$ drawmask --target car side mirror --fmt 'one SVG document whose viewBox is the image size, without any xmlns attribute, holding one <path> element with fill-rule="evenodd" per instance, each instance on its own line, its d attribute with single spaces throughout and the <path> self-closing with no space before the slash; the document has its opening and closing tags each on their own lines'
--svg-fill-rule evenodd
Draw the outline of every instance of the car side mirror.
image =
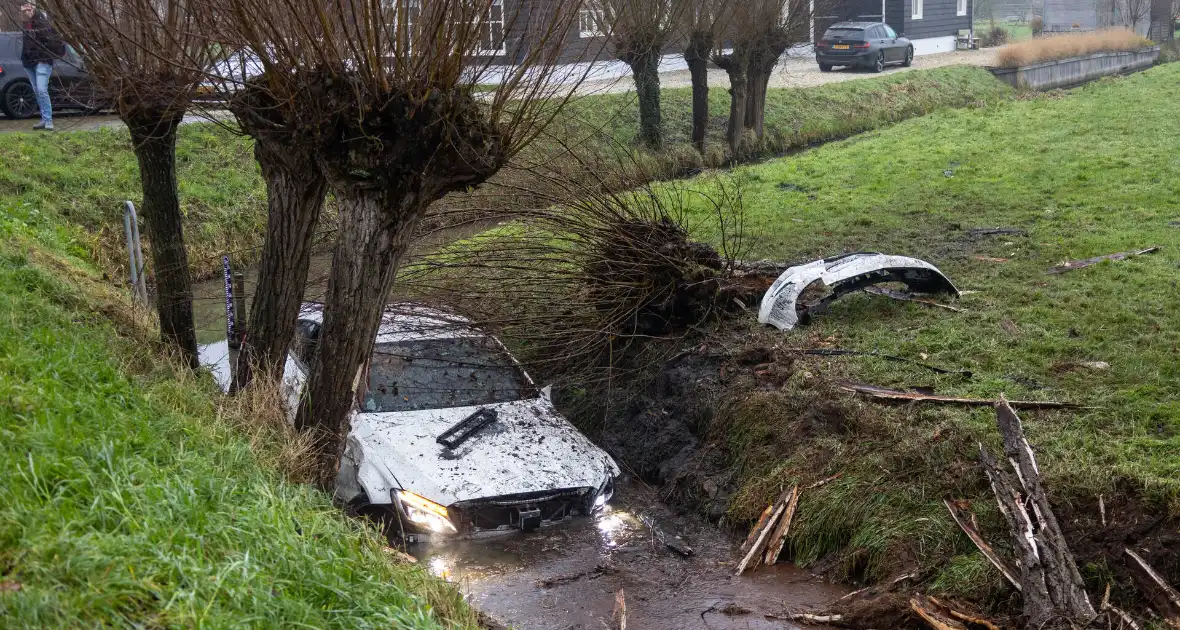
<svg viewBox="0 0 1180 630">
<path fill-rule="evenodd" d="M 547 401 L 552 402 L 552 385 L 547 385 L 540 390 L 541 396 L 543 398 Z"/>
</svg>

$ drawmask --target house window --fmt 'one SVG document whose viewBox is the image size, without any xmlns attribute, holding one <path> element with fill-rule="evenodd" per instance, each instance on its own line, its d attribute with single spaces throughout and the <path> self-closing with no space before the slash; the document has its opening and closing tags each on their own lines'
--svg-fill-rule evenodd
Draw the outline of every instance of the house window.
<svg viewBox="0 0 1180 630">
<path fill-rule="evenodd" d="M 487 54 L 501 54 L 505 52 L 505 36 L 503 0 L 493 0 L 485 18 L 479 22 L 480 42 L 477 52 Z"/>
<path fill-rule="evenodd" d="M 957 16 L 967 16 L 967 4 L 968 0 L 957 0 Z"/>
<path fill-rule="evenodd" d="M 591 38 L 602 37 L 606 35 L 603 28 L 605 20 L 605 14 L 602 7 L 596 2 L 587 1 L 579 11 L 579 34 L 581 38 Z"/>
<path fill-rule="evenodd" d="M 912 9 L 911 18 L 915 20 L 922 19 L 923 15 L 923 0 L 912 0 Z"/>
</svg>

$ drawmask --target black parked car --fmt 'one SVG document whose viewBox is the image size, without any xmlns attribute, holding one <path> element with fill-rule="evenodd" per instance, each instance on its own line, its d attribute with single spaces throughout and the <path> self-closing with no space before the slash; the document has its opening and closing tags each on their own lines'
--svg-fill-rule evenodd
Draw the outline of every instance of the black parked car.
<svg viewBox="0 0 1180 630">
<path fill-rule="evenodd" d="M 828 72 L 835 66 L 857 66 L 869 68 L 876 72 L 881 72 L 886 64 L 897 63 L 907 67 L 912 64 L 914 49 L 910 40 L 897 34 L 888 24 L 877 22 L 840 22 L 829 27 L 815 47 L 817 61 L 821 71 Z"/>
<path fill-rule="evenodd" d="M 20 32 L 2 32 L 0 36 L 0 108 L 9 118 L 29 118 L 37 115 L 39 111 L 32 85 L 20 59 L 22 36 Z M 67 45 L 65 58 L 55 61 L 50 81 L 50 95 L 55 111 L 70 109 L 91 112 L 107 107 L 97 92 L 95 84 L 84 68 L 83 60 L 73 48 Z"/>
</svg>

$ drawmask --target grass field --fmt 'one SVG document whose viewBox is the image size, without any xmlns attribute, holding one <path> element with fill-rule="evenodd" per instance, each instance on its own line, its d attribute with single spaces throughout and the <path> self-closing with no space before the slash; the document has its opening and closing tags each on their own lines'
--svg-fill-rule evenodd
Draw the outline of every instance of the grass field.
<svg viewBox="0 0 1180 630">
<path fill-rule="evenodd" d="M 137 168 L 126 133 L 120 129 L 39 135 L 31 133 L 5 133 L 0 155 L 0 209 L 8 214 L 81 226 L 77 246 L 112 277 L 125 278 L 126 256 L 121 217 L 123 199 L 140 199 Z M 977 105 L 1009 98 L 1011 91 L 980 68 L 943 68 L 796 90 L 773 90 L 768 97 L 767 121 L 769 140 L 766 152 L 784 151 L 878 127 L 942 108 Z M 178 146 L 178 176 L 190 262 L 199 278 L 219 272 L 221 253 L 243 251 L 236 257 L 239 263 L 250 263 L 265 231 L 265 190 L 255 162 L 250 141 L 212 124 L 183 125 Z M 711 155 L 704 159 L 689 146 L 690 90 L 674 89 L 663 91 L 667 151 L 656 155 L 632 149 L 639 117 L 633 95 L 597 95 L 578 99 L 553 130 L 584 154 L 614 162 L 621 152 L 626 161 L 637 160 L 654 178 L 694 167 L 724 164 L 723 129 L 714 123 Z M 542 139 L 524 158 L 547 162 L 559 161 L 564 148 Z M 725 86 L 714 86 L 710 101 L 716 119 L 723 121 L 729 109 Z M 335 217 L 330 200 L 322 225 L 332 227 Z"/>
<path fill-rule="evenodd" d="M 1180 122 L 1167 104 L 1180 97 L 1180 65 L 1170 64 L 1122 79 L 1107 79 L 1074 91 L 980 109 L 943 111 L 780 160 L 738 169 L 731 175 L 742 184 L 751 257 L 800 262 L 850 251 L 878 251 L 921 257 L 938 265 L 967 294 L 955 303 L 966 312 L 956 313 L 859 294 L 840 299 L 811 325 L 789 332 L 761 331 L 755 342 L 796 347 L 834 347 L 887 353 L 974 373 L 970 381 L 878 359 L 801 357 L 787 389 L 734 402 L 717 420 L 714 439 L 728 445 L 743 468 L 743 488 L 730 513 L 741 522 L 753 518 L 789 479 L 842 473 L 841 479 L 803 497 L 791 543 L 799 559 L 809 563 L 839 549 L 846 574 L 879 578 L 916 564 L 940 566 L 939 587 L 978 596 L 1003 582 L 955 528 L 940 501 L 946 497 L 974 499 L 994 541 L 1006 541 L 977 465 L 977 443 L 998 444 L 992 411 L 943 407 L 885 408 L 828 391 L 846 421 L 845 432 L 791 440 L 800 420 L 781 413 L 801 396 L 815 396 L 816 380 L 852 379 L 897 388 L 929 386 L 946 395 L 1066 400 L 1086 406 L 1080 411 L 1024 412 L 1027 433 L 1071 531 L 1093 525 L 1075 540 L 1092 548 L 1100 542 L 1120 551 L 1122 536 L 1136 517 L 1180 514 L 1180 270 L 1180 162 L 1174 158 Z M 1045 272 L 1063 261 L 1149 247 L 1163 246 L 1160 252 L 1054 276 Z M 1084 552 L 1086 577 L 1099 591 L 1114 569 L 1093 549 Z M 1025 235 L 972 237 L 968 229 L 995 226 L 1020 228 Z M 1099 496 L 1118 518 L 1105 530 L 1097 525 Z M 691 184 L 707 190 L 713 174 Z"/>
<path fill-rule="evenodd" d="M 11 628 L 183 627 L 476 628 L 474 618 L 456 590 L 413 566 L 393 562 L 377 533 L 344 518 L 322 491 L 287 481 L 274 465 L 285 445 L 221 403 L 215 387 L 155 355 L 151 335 L 123 297 L 71 253 L 85 253 L 73 229 L 37 220 L 29 209 L 23 216 L 0 213 L 0 494 L 0 627 Z"/>
</svg>

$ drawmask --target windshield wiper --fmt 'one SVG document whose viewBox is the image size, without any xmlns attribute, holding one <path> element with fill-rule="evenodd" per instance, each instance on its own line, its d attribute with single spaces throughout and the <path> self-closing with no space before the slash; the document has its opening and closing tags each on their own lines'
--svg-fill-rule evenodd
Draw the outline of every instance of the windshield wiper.
<svg viewBox="0 0 1180 630">
<path fill-rule="evenodd" d="M 453 449 L 462 444 L 488 425 L 497 420 L 498 414 L 495 409 L 481 408 L 447 430 L 436 438 L 436 442 L 449 449 Z"/>
</svg>

